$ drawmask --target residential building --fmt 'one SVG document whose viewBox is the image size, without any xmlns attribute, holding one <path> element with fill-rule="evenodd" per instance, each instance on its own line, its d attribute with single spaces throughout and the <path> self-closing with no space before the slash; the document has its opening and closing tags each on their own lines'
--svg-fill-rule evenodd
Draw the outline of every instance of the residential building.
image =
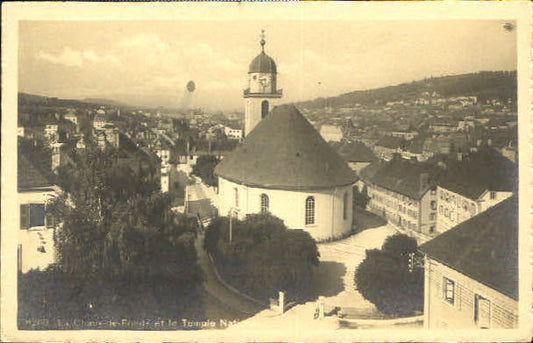
<svg viewBox="0 0 533 343">
<path fill-rule="evenodd" d="M 419 247 L 420 251 L 425 255 L 424 272 L 424 324 L 427 329 L 445 328 L 450 329 L 510 329 L 518 327 L 518 204 L 517 197 L 511 197 L 484 212 L 473 217 Z"/>
<path fill-rule="evenodd" d="M 395 153 L 400 153 L 404 150 L 406 145 L 406 141 L 401 137 L 389 136 L 383 136 L 373 147 L 376 156 L 387 161 L 391 160 Z"/>
<path fill-rule="evenodd" d="M 99 109 L 98 114 L 96 114 L 93 120 L 93 125 L 94 129 L 98 130 L 102 130 L 108 123 L 105 116 L 105 112 L 103 111 L 101 111 L 102 113 L 101 114 Z"/>
<path fill-rule="evenodd" d="M 18 270 L 24 273 L 32 269 L 43 269 L 55 261 L 55 253 L 53 237 L 55 228 L 55 222 L 52 217 L 46 214 L 46 206 L 52 199 L 60 193 L 60 188 L 53 183 L 49 168 L 49 156 L 44 155 L 35 150 L 31 152 L 25 145 L 19 145 L 18 170 L 18 193 L 17 200 L 20 213 L 20 224 L 18 232 Z"/>
<path fill-rule="evenodd" d="M 239 128 L 235 128 L 228 126 L 224 126 L 224 133 L 229 139 L 240 140 L 243 138 L 243 130 Z"/>
<path fill-rule="evenodd" d="M 370 211 L 377 214 L 391 223 L 422 240 L 426 240 L 436 235 L 437 207 L 436 177 L 439 167 L 426 163 L 422 163 L 415 160 L 403 160 L 400 155 L 396 154 L 391 161 L 372 164 L 360 171 L 362 181 L 357 187 L 366 187 L 369 200 L 367 207 Z"/>
<path fill-rule="evenodd" d="M 439 180 L 439 184 L 437 189 L 438 197 L 437 230 L 440 233 L 444 232 L 464 221 L 510 197 L 517 186 L 517 169 L 516 165 L 491 148 L 483 148 L 479 152 L 466 155 L 459 154 L 459 160 L 450 160 L 442 164 L 445 169 Z"/>
<path fill-rule="evenodd" d="M 361 170 L 370 164 L 377 161 L 378 159 L 374 154 L 370 148 L 365 145 L 361 142 L 357 141 L 348 142 L 344 141 L 345 142 L 330 142 L 330 144 L 341 157 L 343 157 L 353 171 L 354 170 L 358 175 Z"/>
</svg>

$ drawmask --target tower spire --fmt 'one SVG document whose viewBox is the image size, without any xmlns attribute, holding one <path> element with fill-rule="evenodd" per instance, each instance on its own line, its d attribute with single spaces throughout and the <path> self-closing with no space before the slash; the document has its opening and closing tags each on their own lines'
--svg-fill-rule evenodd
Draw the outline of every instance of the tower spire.
<svg viewBox="0 0 533 343">
<path fill-rule="evenodd" d="M 266 44 L 265 37 L 265 31 L 263 28 L 261 31 L 261 39 L 260 41 L 262 52 L 264 52 L 264 45 Z"/>
</svg>

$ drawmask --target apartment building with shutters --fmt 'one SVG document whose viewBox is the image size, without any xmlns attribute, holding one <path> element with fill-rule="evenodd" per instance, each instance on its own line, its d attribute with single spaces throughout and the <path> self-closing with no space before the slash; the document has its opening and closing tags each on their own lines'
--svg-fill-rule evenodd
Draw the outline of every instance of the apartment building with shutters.
<svg viewBox="0 0 533 343">
<path fill-rule="evenodd" d="M 516 328 L 518 323 L 518 199 L 513 196 L 462 223 L 421 246 L 420 250 L 425 256 L 424 270 L 425 274 L 424 289 L 424 326 L 429 329 L 443 328 L 464 329 L 499 329 Z"/>
</svg>

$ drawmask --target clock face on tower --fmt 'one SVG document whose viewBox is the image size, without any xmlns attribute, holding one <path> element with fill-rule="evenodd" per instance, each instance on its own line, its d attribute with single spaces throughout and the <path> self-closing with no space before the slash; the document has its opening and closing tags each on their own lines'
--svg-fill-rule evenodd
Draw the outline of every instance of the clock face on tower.
<svg viewBox="0 0 533 343">
<path fill-rule="evenodd" d="M 264 91 L 271 87 L 269 86 L 271 85 L 270 78 L 266 76 L 264 76 L 259 78 L 259 83 L 263 91 Z"/>
</svg>

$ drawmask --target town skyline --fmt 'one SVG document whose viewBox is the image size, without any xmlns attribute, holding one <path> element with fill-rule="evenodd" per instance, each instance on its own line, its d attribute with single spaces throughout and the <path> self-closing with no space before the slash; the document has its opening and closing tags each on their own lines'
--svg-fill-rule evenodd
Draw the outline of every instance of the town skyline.
<svg viewBox="0 0 533 343">
<path fill-rule="evenodd" d="M 71 99 L 104 98 L 135 106 L 167 107 L 174 108 L 183 107 L 187 82 L 193 80 L 197 86 L 192 98 L 186 101 L 189 106 L 213 110 L 233 111 L 242 109 L 242 89 L 246 88 L 246 72 L 250 59 L 260 51 L 259 42 L 262 28 L 266 31 L 266 53 L 278 61 L 279 85 L 284 91 L 284 102 L 296 102 L 334 96 L 353 91 L 379 88 L 434 77 L 490 70 L 516 70 L 516 32 L 501 20 L 485 21 L 451 21 L 413 22 L 389 21 L 384 25 L 371 22 L 286 21 L 217 23 L 154 21 L 139 25 L 139 21 L 113 22 L 21 22 L 19 40 L 19 92 Z M 500 54 L 489 54 L 497 48 Z M 32 77 L 37 73 L 42 74 L 40 78 Z M 374 58 L 378 51 L 381 58 Z"/>
</svg>

